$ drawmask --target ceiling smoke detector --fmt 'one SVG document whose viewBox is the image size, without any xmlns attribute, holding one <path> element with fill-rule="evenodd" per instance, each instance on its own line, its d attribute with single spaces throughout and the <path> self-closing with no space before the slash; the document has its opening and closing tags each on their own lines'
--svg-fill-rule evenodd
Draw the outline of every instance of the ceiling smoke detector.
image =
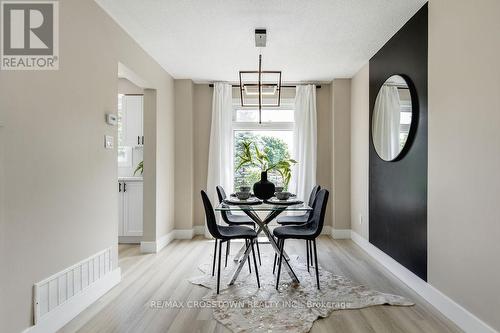
<svg viewBox="0 0 500 333">
<path fill-rule="evenodd" d="M 266 47 L 267 35 L 266 29 L 255 29 L 255 46 L 258 47 Z"/>
</svg>

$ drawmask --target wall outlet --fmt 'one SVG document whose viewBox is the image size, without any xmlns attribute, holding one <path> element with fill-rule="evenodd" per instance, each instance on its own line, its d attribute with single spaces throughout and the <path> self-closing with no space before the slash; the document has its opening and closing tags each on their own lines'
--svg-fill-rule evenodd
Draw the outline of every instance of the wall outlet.
<svg viewBox="0 0 500 333">
<path fill-rule="evenodd" d="M 363 215 L 361 214 L 359 214 L 359 224 L 362 225 L 363 223 Z"/>
</svg>

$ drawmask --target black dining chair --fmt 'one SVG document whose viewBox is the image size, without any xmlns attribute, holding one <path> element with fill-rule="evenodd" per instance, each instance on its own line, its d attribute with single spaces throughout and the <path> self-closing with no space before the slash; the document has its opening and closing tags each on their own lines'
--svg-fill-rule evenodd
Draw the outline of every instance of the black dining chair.
<svg viewBox="0 0 500 333">
<path fill-rule="evenodd" d="M 313 245 L 317 286 L 320 290 L 319 277 L 319 273 L 317 261 L 317 254 L 316 239 L 321 233 L 323 227 L 329 193 L 326 189 L 322 189 L 317 193 L 313 206 L 313 210 L 309 216 L 306 224 L 286 226 L 281 226 L 274 229 L 273 234 L 278 240 L 278 244 L 280 251 L 278 263 L 278 270 L 276 284 L 276 289 L 278 289 L 282 263 L 284 247 L 286 239 L 302 239 L 311 241 Z"/>
<path fill-rule="evenodd" d="M 301 215 L 291 216 L 284 216 L 277 218 L 277 223 L 283 226 L 292 225 L 298 225 L 306 223 L 311 212 L 306 213 Z M 307 269 L 309 273 L 309 266 L 313 267 L 312 256 L 312 245 L 310 241 L 306 239 L 306 247 Z M 309 207 L 312 207 L 317 194 L 321 190 L 321 186 L 315 185 L 311 191 L 308 202 Z M 274 273 L 275 267 L 277 259 L 277 254 L 275 254 L 273 270 L 273 275 Z"/>
<path fill-rule="evenodd" d="M 253 227 L 254 231 L 256 229 L 255 222 L 246 215 L 238 215 L 234 214 L 229 211 L 221 211 L 221 216 L 225 223 L 231 226 L 236 225 L 240 226 L 244 225 Z M 223 203 L 223 202 L 227 197 L 225 191 L 222 186 L 218 185 L 216 189 L 219 201 L 219 203 Z M 228 240 L 226 244 L 225 267 L 227 267 L 227 262 L 230 251 L 230 241 Z M 259 262 L 259 265 L 261 265 L 261 258 L 259 244 L 257 238 L 256 244 Z"/>
<path fill-rule="evenodd" d="M 217 290 L 217 294 L 219 294 L 220 286 L 220 273 L 221 261 L 222 243 L 234 239 L 244 239 L 251 248 L 258 287 L 260 288 L 260 283 L 254 247 L 254 243 L 257 237 L 256 231 L 244 226 L 240 226 L 236 225 L 232 226 L 221 226 L 217 224 L 213 207 L 205 191 L 201 190 L 201 195 L 205 211 L 207 226 L 210 233 L 216 240 L 214 256 L 212 276 L 214 275 L 215 263 L 215 257 L 217 249 L 217 239 L 219 244 L 218 257 Z M 248 257 L 249 263 L 251 259 Z"/>
</svg>

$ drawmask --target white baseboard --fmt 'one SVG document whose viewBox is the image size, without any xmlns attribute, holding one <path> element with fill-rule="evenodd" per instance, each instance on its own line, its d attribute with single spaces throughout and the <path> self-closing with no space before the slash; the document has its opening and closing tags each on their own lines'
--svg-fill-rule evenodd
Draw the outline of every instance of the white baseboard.
<svg viewBox="0 0 500 333">
<path fill-rule="evenodd" d="M 56 332 L 90 305 L 100 298 L 121 281 L 121 268 L 116 268 L 94 283 L 80 293 L 69 299 L 64 303 L 54 309 L 35 325 L 30 327 L 23 331 L 23 333 L 49 333 Z"/>
<path fill-rule="evenodd" d="M 121 244 L 140 244 L 142 240 L 142 236 L 119 236 L 118 239 L 118 243 Z"/>
<path fill-rule="evenodd" d="M 323 226 L 323 228 L 321 234 L 324 235 L 331 235 L 332 231 L 332 228 L 329 226 Z"/>
<path fill-rule="evenodd" d="M 193 227 L 194 233 L 196 235 L 205 235 L 205 226 L 203 225 L 198 225 Z"/>
<path fill-rule="evenodd" d="M 349 229 L 336 229 L 332 228 L 331 233 L 331 237 L 334 239 L 351 239 L 351 230 Z"/>
<path fill-rule="evenodd" d="M 175 239 L 175 230 L 172 230 L 172 231 L 161 237 L 155 241 L 141 241 L 140 246 L 141 252 L 144 253 L 156 253 L 158 252 L 171 242 L 171 241 Z"/>
<path fill-rule="evenodd" d="M 141 253 L 156 253 L 158 252 L 171 242 L 176 239 L 192 239 L 196 235 L 204 235 L 205 231 L 205 226 L 195 226 L 191 229 L 175 229 L 155 241 L 141 241 Z"/>
<path fill-rule="evenodd" d="M 385 267 L 399 279 L 436 308 L 449 319 L 466 332 L 481 333 L 494 333 L 498 332 L 485 323 L 473 314 L 431 285 L 421 279 L 392 258 L 355 232 L 351 230 L 351 239 L 367 253 Z"/>
<path fill-rule="evenodd" d="M 194 236 L 194 229 L 175 229 L 174 232 L 174 239 L 192 239 Z"/>
</svg>

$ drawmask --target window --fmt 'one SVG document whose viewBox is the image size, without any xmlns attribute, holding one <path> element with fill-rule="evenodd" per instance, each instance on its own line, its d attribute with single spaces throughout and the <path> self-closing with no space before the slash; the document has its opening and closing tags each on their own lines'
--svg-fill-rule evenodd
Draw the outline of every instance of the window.
<svg viewBox="0 0 500 333">
<path fill-rule="evenodd" d="M 412 111 L 411 96 L 408 89 L 398 89 L 399 96 L 400 100 L 400 136 L 399 134 L 400 142 L 400 146 L 402 150 L 405 145 L 410 131 L 411 122 L 412 118 Z"/>
<path fill-rule="evenodd" d="M 247 141 L 252 142 L 258 146 L 260 150 L 269 149 L 268 155 L 270 159 L 271 164 L 276 162 L 283 158 L 292 158 L 293 145 L 294 109 L 293 101 L 287 103 L 282 101 L 282 106 L 279 108 L 262 109 L 262 124 L 258 124 L 258 109 L 248 108 L 242 108 L 238 100 L 235 100 L 233 112 L 233 160 L 234 180 L 233 184 L 235 191 L 242 185 L 251 185 L 260 180 L 260 171 L 259 167 L 246 165 L 237 170 L 239 158 L 238 157 L 242 152 L 242 142 Z M 271 171 L 267 174 L 269 180 L 279 186 L 285 186 L 281 175 L 275 171 Z"/>
</svg>

